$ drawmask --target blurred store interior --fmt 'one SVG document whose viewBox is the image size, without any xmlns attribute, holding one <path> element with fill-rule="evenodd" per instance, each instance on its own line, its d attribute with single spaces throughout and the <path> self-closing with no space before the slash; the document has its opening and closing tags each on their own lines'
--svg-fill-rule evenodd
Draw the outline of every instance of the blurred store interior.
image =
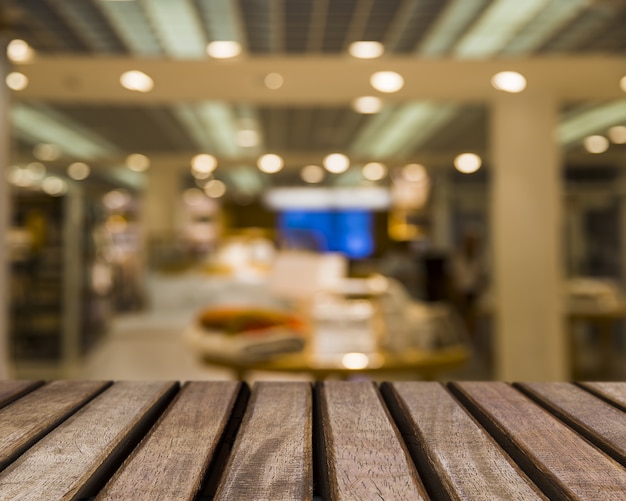
<svg viewBox="0 0 626 501">
<path fill-rule="evenodd" d="M 537 380 L 601 379 L 626 380 L 625 288 L 626 269 L 626 0 L 1 0 L 0 7 L 2 46 L 0 106 L 0 228 L 5 244 L 0 250 L 0 378 L 187 379 L 340 377 Z"/>
</svg>

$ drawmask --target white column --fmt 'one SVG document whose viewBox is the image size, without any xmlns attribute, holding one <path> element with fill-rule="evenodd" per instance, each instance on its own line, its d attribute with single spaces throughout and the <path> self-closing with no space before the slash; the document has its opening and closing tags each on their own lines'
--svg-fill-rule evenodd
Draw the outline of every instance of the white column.
<svg viewBox="0 0 626 501">
<path fill-rule="evenodd" d="M 9 298 L 8 286 L 9 278 L 7 237 L 10 219 L 9 215 L 10 207 L 10 192 L 6 174 L 9 161 L 10 132 L 9 117 L 9 92 L 5 84 L 5 77 L 8 72 L 8 62 L 6 58 L 6 38 L 0 34 L 0 379 L 9 378 L 9 337 L 8 330 Z"/>
<path fill-rule="evenodd" d="M 147 174 L 147 181 L 142 199 L 141 210 L 141 222 L 143 237 L 144 263 L 148 263 L 149 250 L 148 245 L 156 236 L 162 244 L 174 244 L 171 240 L 175 235 L 179 225 L 179 212 L 181 181 L 181 173 L 175 164 L 152 164 Z"/>
<path fill-rule="evenodd" d="M 181 185 L 181 174 L 176 165 L 153 164 L 147 173 L 148 179 L 142 200 L 142 221 L 145 231 L 149 234 L 161 234 L 175 231 L 178 225 L 179 200 Z"/>
<path fill-rule="evenodd" d="M 550 96 L 536 95 L 527 92 L 517 95 L 500 94 L 493 102 L 491 121 L 491 138 L 493 173 L 491 200 L 491 232 L 493 249 L 495 362 L 497 380 L 566 380 L 569 376 L 562 297 L 563 279 L 563 256 L 561 251 L 562 225 L 562 183 L 560 173 L 560 149 L 555 135 L 558 118 L 558 101 Z"/>
</svg>

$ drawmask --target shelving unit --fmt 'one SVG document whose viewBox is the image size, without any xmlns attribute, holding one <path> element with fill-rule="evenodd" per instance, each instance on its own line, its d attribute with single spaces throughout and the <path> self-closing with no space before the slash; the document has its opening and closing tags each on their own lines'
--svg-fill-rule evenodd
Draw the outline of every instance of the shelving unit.
<svg viewBox="0 0 626 501">
<path fill-rule="evenodd" d="M 98 218 L 85 217 L 85 209 L 89 202 L 79 187 L 72 186 L 64 196 L 54 197 L 37 190 L 15 189 L 12 194 L 12 219 L 11 224 L 9 341 L 11 357 L 20 376 L 20 368 L 35 364 L 52 368 L 52 374 L 70 375 L 80 360 L 106 331 L 111 316 L 110 295 L 97 293 L 92 286 L 91 270 L 98 256 L 91 235 Z"/>
</svg>

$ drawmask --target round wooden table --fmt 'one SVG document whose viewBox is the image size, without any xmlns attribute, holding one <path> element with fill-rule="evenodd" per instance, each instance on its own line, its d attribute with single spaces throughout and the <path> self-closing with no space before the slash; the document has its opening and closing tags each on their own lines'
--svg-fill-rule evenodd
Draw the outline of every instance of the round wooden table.
<svg viewBox="0 0 626 501">
<path fill-rule="evenodd" d="M 319 360 L 312 354 L 305 351 L 295 354 L 283 355 L 267 360 L 261 361 L 226 359 L 215 355 L 203 354 L 202 359 L 207 364 L 229 368 L 235 372 L 237 379 L 244 380 L 250 371 L 262 371 L 286 373 L 308 373 L 316 380 L 322 380 L 332 376 L 337 376 L 344 379 L 360 374 L 374 376 L 378 374 L 389 374 L 402 375 L 427 380 L 434 380 L 438 373 L 459 368 L 470 358 L 470 349 L 462 344 L 435 350 L 426 350 L 410 349 L 399 353 L 381 352 L 370 356 L 371 361 L 369 365 L 361 368 L 349 368 L 341 364 L 340 360 L 334 363 Z"/>
</svg>

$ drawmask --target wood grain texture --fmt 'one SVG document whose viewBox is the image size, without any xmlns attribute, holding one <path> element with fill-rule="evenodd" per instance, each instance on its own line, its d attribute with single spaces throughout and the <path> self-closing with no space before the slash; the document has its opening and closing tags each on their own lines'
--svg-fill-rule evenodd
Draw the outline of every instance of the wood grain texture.
<svg viewBox="0 0 626 501">
<path fill-rule="evenodd" d="M 579 383 L 580 386 L 605 399 L 626 412 L 626 382 L 586 382 L 584 383 Z"/>
<path fill-rule="evenodd" d="M 40 381 L 29 381 L 21 380 L 23 381 L 8 380 L 6 381 L 0 381 L 0 408 L 10 403 L 19 398 L 23 395 L 35 389 L 44 383 Z"/>
<path fill-rule="evenodd" d="M 488 430 L 531 478 L 551 499 L 618 500 L 626 499 L 626 470 L 614 460 L 600 451 L 527 397 L 506 383 L 462 382 L 450 384 L 452 388 Z"/>
<path fill-rule="evenodd" d="M 165 501 L 192 500 L 199 492 L 204 476 L 224 429 L 240 388 L 240 382 L 195 382 L 186 384 L 163 416 L 98 496 L 96 500 L 161 500 Z"/>
<path fill-rule="evenodd" d="M 255 384 L 252 395 L 225 471 L 224 477 L 218 488 L 215 499 L 222 500 L 306 500 L 312 498 L 313 481 L 312 474 L 312 401 L 311 388 L 308 383 L 274 383 L 267 382 Z"/>
<path fill-rule="evenodd" d="M 68 500 L 91 496 L 90 486 L 101 473 L 115 464 L 126 445 L 132 442 L 133 430 L 147 426 L 151 421 L 153 411 L 162 406 L 176 388 L 178 384 L 158 382 L 120 382 L 109 388 L 43 438 L 8 467 L 0 476 L 0 499 L 21 500 Z"/>
<path fill-rule="evenodd" d="M 22 452 L 47 432 L 106 387 L 109 383 L 103 382 L 84 382 L 56 381 L 39 388 L 0 410 L 0 469 L 3 469 Z"/>
<path fill-rule="evenodd" d="M 319 386 L 319 395 L 321 411 L 321 424 L 324 441 L 323 469 L 327 471 L 328 498 L 339 500 L 415 500 L 428 498 L 412 461 L 396 427 L 392 422 L 375 388 L 371 383 L 341 382 L 326 382 Z"/>
<path fill-rule="evenodd" d="M 399 382 L 383 385 L 382 389 L 416 461 L 432 500 L 482 500 L 491 501 L 495 499 L 528 500 L 546 499 L 496 443 L 449 393 L 440 383 L 416 382 Z"/>
<path fill-rule="evenodd" d="M 519 385 L 520 387 L 579 433 L 584 436 L 623 465 L 626 465 L 626 413 L 592 395 L 581 388 L 568 383 L 525 383 Z"/>
</svg>

